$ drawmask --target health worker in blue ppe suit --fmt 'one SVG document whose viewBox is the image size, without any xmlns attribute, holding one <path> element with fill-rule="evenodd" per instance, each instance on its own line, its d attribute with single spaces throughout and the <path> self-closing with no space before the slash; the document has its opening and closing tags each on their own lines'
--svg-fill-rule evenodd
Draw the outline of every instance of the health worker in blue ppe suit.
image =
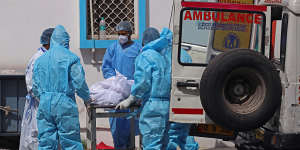
<svg viewBox="0 0 300 150">
<path fill-rule="evenodd" d="M 57 25 L 51 37 L 50 48 L 47 52 L 36 60 L 33 72 L 33 89 L 34 95 L 38 97 L 40 100 L 37 117 L 38 126 L 39 150 L 57 150 L 58 138 L 62 149 L 67 150 L 83 150 L 80 137 L 80 128 L 77 105 L 75 99 L 75 93 L 84 100 L 85 104 L 90 102 L 89 90 L 85 80 L 85 74 L 82 66 L 79 57 L 77 56 L 69 50 L 69 35 L 63 26 Z"/>
<path fill-rule="evenodd" d="M 131 90 L 131 94 L 128 98 L 117 105 L 115 109 L 126 109 L 137 100 L 141 100 L 142 104 L 140 114 L 139 123 L 139 127 L 142 137 L 143 150 L 166 150 L 168 142 L 169 116 L 169 111 L 170 83 L 170 79 L 167 68 L 168 68 L 167 61 L 162 54 L 162 51 L 167 48 L 172 37 L 172 33 L 168 30 L 164 30 L 161 35 L 159 39 L 156 40 L 149 43 L 143 47 L 142 52 L 136 59 L 135 66 L 134 80 L 134 84 Z"/>
<path fill-rule="evenodd" d="M 189 136 L 189 132 L 190 126 L 189 124 L 179 123 L 170 123 L 170 128 L 168 132 L 169 140 L 167 150 L 176 150 L 178 145 L 179 146 L 181 150 L 198 150 L 198 143 L 195 141 L 193 136 Z M 167 61 L 167 72 L 169 76 L 170 82 L 171 80 L 172 59 L 172 41 L 169 41 L 168 47 L 162 50 L 161 54 L 162 54 Z M 146 44 L 159 38 L 160 36 L 158 30 L 154 28 L 149 28 L 144 31 L 143 38 L 143 45 L 147 45 Z M 190 55 L 184 50 L 181 50 L 181 54 L 180 56 L 181 62 L 188 63 L 192 63 L 192 59 Z M 172 36 L 169 32 L 165 32 L 170 34 L 169 36 Z M 163 29 L 166 30 L 168 29 Z"/>
<path fill-rule="evenodd" d="M 167 86 L 171 87 L 171 64 L 172 44 L 172 33 L 167 29 L 163 29 L 163 31 L 160 36 L 159 33 L 155 28 L 149 28 L 144 32 L 143 37 L 143 45 L 147 45 L 144 47 L 148 47 L 150 44 L 152 48 L 160 49 L 164 47 L 160 52 L 166 62 L 166 72 L 168 80 L 169 85 Z M 186 124 L 172 123 L 171 122 L 170 127 L 170 128 L 167 134 L 168 134 L 169 141 L 167 141 L 168 144 L 166 149 L 169 150 L 177 149 L 177 145 L 178 146 L 183 150 L 191 150 L 198 149 L 198 145 L 195 141 L 193 137 L 189 136 L 188 137 L 189 125 Z M 191 58 L 187 53 L 186 51 L 182 50 L 181 53 L 181 61 L 186 62 L 191 62 Z M 125 101 L 118 106 L 121 108 L 127 107 L 133 102 L 131 101 L 135 101 L 136 97 L 132 96 L 132 100 Z M 165 105 L 168 106 L 164 108 L 164 111 L 169 111 L 169 101 Z M 163 41 L 160 37 L 166 37 L 167 41 L 167 42 Z M 151 126 L 151 118 L 146 119 L 148 120 L 149 126 Z M 158 148 L 158 147 L 157 143 L 156 146 L 152 146 L 152 149 L 154 149 Z M 143 130 L 141 125 L 140 123 L 140 129 L 143 133 L 142 129 Z M 169 100 L 170 98 L 169 94 L 166 94 Z M 168 116 L 164 118 L 168 121 Z M 162 145 L 160 148 L 161 148 L 165 149 Z M 148 149 L 151 149 L 150 145 Z M 165 142 L 163 145 L 166 146 Z M 145 143 L 142 144 L 145 146 Z M 147 43 L 152 42 L 149 44 Z M 140 121 L 141 123 L 141 118 Z"/>
<path fill-rule="evenodd" d="M 40 44 L 42 45 L 33 56 L 32 56 L 27 65 L 25 76 L 27 89 L 28 93 L 26 97 L 23 116 L 22 120 L 20 142 L 19 150 L 37 150 L 38 148 L 38 136 L 37 138 L 38 132 L 37 128 L 36 115 L 39 103 L 39 100 L 33 95 L 32 88 L 32 77 L 34 64 L 37 59 L 38 58 L 46 52 L 50 47 L 50 39 L 53 32 L 54 28 L 48 28 L 43 31 L 41 36 L 40 39 Z"/>
<path fill-rule="evenodd" d="M 122 21 L 117 25 L 116 30 L 119 36 L 119 40 L 114 43 L 107 49 L 103 58 L 102 72 L 105 79 L 107 79 L 111 77 L 116 76 L 116 71 L 120 73 L 126 77 L 130 80 L 133 80 L 133 76 L 135 69 L 134 65 L 136 57 L 138 56 L 142 48 L 141 44 L 137 42 L 131 40 L 132 31 L 132 27 L 130 22 L 126 21 Z M 123 118 L 110 118 L 109 121 L 115 149 L 125 149 L 129 147 L 130 141 L 130 120 Z M 128 108 L 127 110 L 116 110 L 116 112 L 129 112 Z"/>
</svg>

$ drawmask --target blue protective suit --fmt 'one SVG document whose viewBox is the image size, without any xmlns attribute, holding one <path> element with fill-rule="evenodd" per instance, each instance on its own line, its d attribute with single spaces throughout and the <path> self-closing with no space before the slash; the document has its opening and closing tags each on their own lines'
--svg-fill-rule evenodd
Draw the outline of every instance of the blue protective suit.
<svg viewBox="0 0 300 150">
<path fill-rule="evenodd" d="M 134 63 L 136 58 L 139 54 L 142 48 L 140 44 L 136 42 L 132 43 L 131 45 L 125 46 L 121 46 L 119 42 L 117 41 L 111 45 L 106 51 L 103 60 L 102 70 L 104 78 L 106 79 L 116 75 L 116 70 L 122 74 L 130 80 L 133 80 L 134 68 Z M 129 120 L 125 118 L 109 118 L 111 132 L 113 137 L 114 147 L 117 149 L 123 149 L 128 147 L 130 143 L 130 120 Z M 121 112 L 129 112 L 129 110 L 114 110 L 112 111 Z M 138 127 L 135 128 L 138 129 Z"/>
<path fill-rule="evenodd" d="M 143 99 L 141 115 L 140 116 L 140 131 L 143 137 L 143 149 L 166 149 L 171 150 L 176 149 L 177 146 L 184 150 L 194 150 L 198 149 L 198 145 L 191 136 L 188 136 L 189 126 L 188 124 L 174 123 L 169 124 L 168 120 L 169 114 L 169 105 L 171 81 L 171 76 L 172 34 L 168 29 L 163 29 L 159 39 L 157 39 L 148 44 L 145 42 L 146 45 L 143 49 L 143 53 L 137 58 L 136 62 L 135 83 L 132 89 L 132 95 L 140 99 Z M 182 50 L 181 53 L 181 61 L 186 62 L 191 62 L 192 60 L 186 51 Z M 150 29 L 149 32 L 153 32 Z"/>
<path fill-rule="evenodd" d="M 57 25 L 51 37 L 50 48 L 46 53 L 37 59 L 34 66 L 33 81 L 33 89 L 34 95 L 38 97 L 40 100 L 37 117 L 39 136 L 38 134 L 39 142 L 39 150 L 49 149 L 50 150 L 56 150 L 57 148 L 59 137 L 61 148 L 65 150 L 82 150 L 83 148 L 80 138 L 80 129 L 77 105 L 75 99 L 75 93 L 85 101 L 89 101 L 89 90 L 85 81 L 85 74 L 79 58 L 69 50 L 69 36 L 63 26 Z"/>
<path fill-rule="evenodd" d="M 181 150 L 198 150 L 199 148 L 198 144 L 195 140 L 193 136 L 189 136 L 189 132 L 190 126 L 189 124 L 179 123 L 171 123 L 170 126 L 170 128 L 168 132 L 169 136 L 169 141 L 167 150 L 176 150 L 178 146 L 179 146 Z"/>
<path fill-rule="evenodd" d="M 172 37 L 172 34 L 169 30 L 162 33 L 160 38 L 149 43 L 144 47 L 141 54 L 136 58 L 134 80 L 134 84 L 131 90 L 131 94 L 137 98 L 142 100 L 141 112 L 139 122 L 139 128 L 142 135 L 142 142 L 144 150 L 162 150 L 166 149 L 168 141 L 169 117 L 169 113 L 170 81 L 170 77 L 167 69 L 168 67 L 167 62 L 163 55 L 161 54 L 164 49 L 167 48 Z"/>
<path fill-rule="evenodd" d="M 171 124 L 170 122 L 170 128 L 168 132 L 169 137 L 169 141 L 168 145 L 167 150 L 176 150 L 177 148 L 177 146 L 179 146 L 181 150 L 198 150 L 199 148 L 198 143 L 195 141 L 193 136 L 189 136 L 189 132 L 190 126 L 189 124 L 180 123 L 176 123 L 172 122 Z M 172 58 L 172 45 L 169 45 L 169 47 L 164 49 L 162 52 L 163 55 L 167 61 L 168 65 L 168 72 L 170 80 L 171 80 Z M 181 62 L 188 63 L 192 63 L 192 59 L 190 55 L 184 50 L 182 48 L 181 53 L 180 57 L 181 61 Z"/>
<path fill-rule="evenodd" d="M 126 77 L 130 80 L 133 80 L 133 76 L 135 68 L 134 67 L 134 63 L 136 58 L 140 52 L 142 48 L 141 44 L 136 42 L 135 42 L 130 45 L 124 47 L 117 41 L 114 43 L 108 48 L 107 49 L 103 58 L 102 72 L 105 79 L 109 78 L 113 76 L 116 76 L 116 70 Z"/>
</svg>

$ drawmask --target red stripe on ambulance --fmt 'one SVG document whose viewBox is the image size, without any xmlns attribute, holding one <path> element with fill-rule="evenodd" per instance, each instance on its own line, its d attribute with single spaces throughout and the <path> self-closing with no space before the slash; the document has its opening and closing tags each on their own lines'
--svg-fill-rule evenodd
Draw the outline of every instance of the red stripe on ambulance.
<svg viewBox="0 0 300 150">
<path fill-rule="evenodd" d="M 267 7 L 262 5 L 256 5 L 240 4 L 236 4 L 222 3 L 218 3 L 200 2 L 188 2 L 185 1 L 181 2 L 181 4 L 183 7 L 187 7 L 202 8 L 220 9 L 229 10 L 241 10 L 254 11 L 258 11 L 262 12 L 267 11 Z"/>
<path fill-rule="evenodd" d="M 172 112 L 175 114 L 201 114 L 202 115 L 204 111 L 202 110 L 204 109 L 192 108 L 172 108 Z"/>
</svg>

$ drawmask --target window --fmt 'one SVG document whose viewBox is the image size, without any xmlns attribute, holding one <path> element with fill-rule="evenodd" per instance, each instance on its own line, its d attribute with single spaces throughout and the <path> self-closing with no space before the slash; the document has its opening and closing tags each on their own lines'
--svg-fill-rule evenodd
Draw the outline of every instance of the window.
<svg viewBox="0 0 300 150">
<path fill-rule="evenodd" d="M 25 102 L 25 97 L 27 92 L 26 89 L 25 79 L 24 76 L 12 76 L 2 77 L 1 75 L 0 80 L 0 106 L 5 107 L 9 107 L 13 110 L 17 110 L 17 112 L 12 111 L 12 112 L 7 113 L 6 115 L 4 111 L 0 110 L 0 135 L 5 134 L 3 135 L 10 133 L 11 135 L 15 134 L 19 134 L 21 130 L 21 122 L 23 114 Z"/>
<path fill-rule="evenodd" d="M 133 26 L 133 39 L 136 39 L 137 35 L 136 31 L 137 21 L 138 17 L 135 17 L 135 14 L 139 14 L 137 12 L 137 0 L 91 0 L 92 4 L 90 4 L 90 0 L 88 0 L 87 3 L 87 18 L 88 22 L 87 23 L 88 39 L 99 39 L 99 24 L 101 19 L 99 18 L 103 17 L 105 19 L 106 25 L 107 26 L 106 31 L 107 39 L 117 39 L 117 35 L 115 31 L 115 26 L 123 20 L 125 20 L 130 21 Z M 91 33 L 93 30 L 93 34 Z M 93 12 L 93 14 L 90 13 Z M 90 24 L 93 23 L 93 25 Z M 91 36 L 94 35 L 94 37 Z M 92 22 L 91 20 L 92 17 Z"/>
<path fill-rule="evenodd" d="M 192 62 L 188 64 L 180 61 L 179 62 L 184 65 L 194 65 L 205 66 L 212 59 L 217 55 L 223 52 L 234 49 L 251 49 L 259 51 L 264 53 L 264 38 L 265 16 L 263 13 L 254 11 L 240 10 L 224 10 L 220 9 L 200 8 L 185 8 L 181 10 L 180 35 L 180 42 L 178 54 L 179 58 L 181 57 L 179 51 L 185 50 L 191 56 Z"/>
<path fill-rule="evenodd" d="M 130 21 L 133 27 L 133 32 L 132 39 L 136 40 L 140 40 L 142 36 L 142 32 L 145 30 L 146 24 L 146 2 L 143 0 L 80 0 L 80 48 L 105 48 L 109 46 L 112 42 L 118 38 L 117 34 L 115 30 L 116 25 L 122 21 Z M 102 16 L 106 23 L 106 36 L 105 40 L 99 40 L 99 25 Z"/>
</svg>

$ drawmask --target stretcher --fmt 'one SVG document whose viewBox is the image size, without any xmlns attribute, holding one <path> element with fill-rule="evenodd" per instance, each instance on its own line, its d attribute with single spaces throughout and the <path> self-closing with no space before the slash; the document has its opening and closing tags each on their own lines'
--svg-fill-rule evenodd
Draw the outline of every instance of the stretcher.
<svg viewBox="0 0 300 150">
<path fill-rule="evenodd" d="M 105 111 L 97 112 L 95 111 L 99 109 L 101 110 L 112 109 L 115 107 L 106 107 L 95 105 L 94 106 L 93 104 L 88 106 L 87 111 L 86 125 L 87 129 L 87 149 L 90 150 L 96 150 L 96 119 L 99 118 L 121 117 L 126 117 L 131 113 L 133 113 L 137 108 L 138 110 L 138 105 L 133 105 L 135 106 L 130 107 L 130 112 L 126 113 L 127 112 L 117 112 Z M 134 150 L 136 149 L 135 144 L 135 130 L 136 132 L 135 125 L 135 117 L 131 117 L 130 120 L 130 141 L 129 148 L 126 150 Z"/>
</svg>

